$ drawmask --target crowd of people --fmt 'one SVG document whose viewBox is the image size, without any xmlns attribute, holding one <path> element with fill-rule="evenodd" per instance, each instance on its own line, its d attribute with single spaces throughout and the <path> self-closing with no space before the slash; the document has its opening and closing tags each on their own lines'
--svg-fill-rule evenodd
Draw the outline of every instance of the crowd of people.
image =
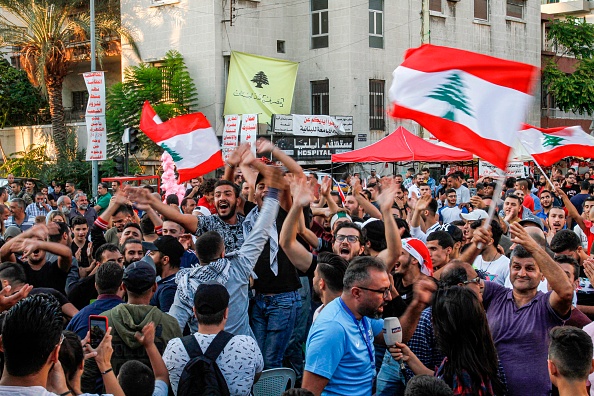
<svg viewBox="0 0 594 396">
<path fill-rule="evenodd" d="M 99 183 L 98 196 L 91 199 L 73 183 L 56 181 L 38 190 L 37 180 L 7 176 L 8 185 L 0 188 L 1 243 L 0 302 L 2 369 L 0 395 L 162 395 L 215 394 L 250 395 L 263 370 L 287 367 L 294 371 L 297 382 L 284 395 L 550 395 L 590 395 L 589 375 L 593 372 L 594 291 L 588 279 L 594 279 L 594 166 L 584 173 L 553 168 L 552 186 L 545 177 L 505 178 L 501 195 L 495 195 L 498 181 L 489 177 L 473 178 L 456 171 L 435 180 L 428 169 L 408 169 L 405 175 L 343 174 L 337 182 L 303 170 L 293 159 L 264 138 L 257 141 L 258 153 L 270 156 L 276 164 L 264 163 L 244 144 L 229 155 L 221 179 L 191 179 L 184 197 L 162 194 L 153 187 Z M 383 318 L 398 317 L 403 341 L 387 346 Z M 106 318 L 106 332 L 97 344 L 92 341 L 89 317 Z M 197 364 L 202 359 L 217 362 L 212 372 Z"/>
</svg>

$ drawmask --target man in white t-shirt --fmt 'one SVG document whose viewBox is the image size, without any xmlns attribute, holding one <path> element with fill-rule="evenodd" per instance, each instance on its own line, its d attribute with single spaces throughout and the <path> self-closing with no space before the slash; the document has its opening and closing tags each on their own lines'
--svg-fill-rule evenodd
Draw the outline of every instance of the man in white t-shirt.
<svg viewBox="0 0 594 396">
<path fill-rule="evenodd" d="M 253 385 L 259 377 L 264 367 L 263 358 L 257 343 L 252 337 L 245 335 L 235 335 L 229 340 L 215 361 L 226 381 L 230 394 L 249 396 Z M 219 333 L 223 332 L 228 316 L 229 293 L 223 285 L 213 281 L 201 284 L 197 287 L 194 297 L 194 311 L 200 328 L 193 336 L 204 354 L 208 348 Z M 175 338 L 169 342 L 163 355 L 163 359 L 169 372 L 171 387 L 175 395 L 177 395 L 180 378 L 183 371 L 190 358 L 180 338 Z"/>
<path fill-rule="evenodd" d="M 448 185 L 452 188 L 456 190 L 457 198 L 456 202 L 458 205 L 462 203 L 470 203 L 470 190 L 462 184 L 463 179 L 461 172 L 455 172 L 449 175 L 448 175 L 447 179 Z"/>
<path fill-rule="evenodd" d="M 460 208 L 460 206 L 456 204 L 457 200 L 457 194 L 455 189 L 451 188 L 446 190 L 446 205 L 439 209 L 438 213 L 439 215 L 439 220 L 441 224 L 450 223 L 461 219 L 460 214 L 464 213 L 468 213 L 468 209 L 465 207 Z"/>
<path fill-rule="evenodd" d="M 509 279 L 510 270 L 509 265 L 510 260 L 504 255 L 499 252 L 497 248 L 502 234 L 502 229 L 497 220 L 491 220 L 491 227 L 492 237 L 490 243 L 485 246 L 480 255 L 477 256 L 473 263 L 473 268 L 486 272 L 489 280 L 504 286 L 506 279 Z M 474 228 L 482 227 L 483 220 L 481 223 L 476 222 L 470 226 Z"/>
<path fill-rule="evenodd" d="M 418 174 L 414 175 L 413 182 L 408 189 L 409 192 L 408 197 L 409 199 L 414 197 L 415 198 L 420 198 L 421 194 L 420 188 L 420 184 L 424 184 L 425 182 L 422 174 Z"/>
</svg>

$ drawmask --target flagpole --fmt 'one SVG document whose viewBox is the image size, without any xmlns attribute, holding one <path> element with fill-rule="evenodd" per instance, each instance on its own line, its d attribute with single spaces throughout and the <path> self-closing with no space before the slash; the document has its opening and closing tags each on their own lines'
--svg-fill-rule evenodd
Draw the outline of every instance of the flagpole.
<svg viewBox="0 0 594 396">
<path fill-rule="evenodd" d="M 488 217 L 483 226 L 485 230 L 489 228 L 492 220 L 493 220 L 497 208 L 497 204 L 498 200 L 501 196 L 502 191 L 505 178 L 505 175 L 497 175 L 500 176 L 497 180 L 496 185 L 489 208 L 488 213 Z M 479 243 L 477 247 L 480 251 L 483 247 L 483 244 Z"/>
<path fill-rule="evenodd" d="M 550 184 L 551 188 L 554 188 L 554 186 L 551 180 L 547 175 L 546 173 L 537 161 L 532 157 L 535 164 L 541 172 L 549 184 Z M 551 175 L 552 177 L 552 174 Z"/>
</svg>

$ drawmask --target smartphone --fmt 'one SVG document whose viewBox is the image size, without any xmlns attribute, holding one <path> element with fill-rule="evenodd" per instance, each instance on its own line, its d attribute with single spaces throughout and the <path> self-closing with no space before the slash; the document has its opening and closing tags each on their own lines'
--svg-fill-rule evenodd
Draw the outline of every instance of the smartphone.
<svg viewBox="0 0 594 396">
<path fill-rule="evenodd" d="M 97 348 L 103 339 L 107 331 L 108 325 L 108 319 L 106 316 L 94 315 L 90 315 L 89 318 L 90 342 L 90 344 L 93 349 Z"/>
</svg>

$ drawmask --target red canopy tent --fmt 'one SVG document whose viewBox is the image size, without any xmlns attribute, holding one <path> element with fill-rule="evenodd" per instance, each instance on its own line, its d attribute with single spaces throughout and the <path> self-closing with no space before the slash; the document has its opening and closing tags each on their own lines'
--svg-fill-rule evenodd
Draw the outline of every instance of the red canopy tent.
<svg viewBox="0 0 594 396">
<path fill-rule="evenodd" d="M 473 159 L 473 155 L 465 151 L 451 149 L 432 144 L 412 134 L 403 127 L 400 127 L 391 134 L 375 143 L 365 147 L 345 153 L 334 154 L 330 157 L 332 162 L 348 163 L 357 162 L 407 162 L 412 161 L 431 162 L 454 161 L 469 161 Z"/>
</svg>

